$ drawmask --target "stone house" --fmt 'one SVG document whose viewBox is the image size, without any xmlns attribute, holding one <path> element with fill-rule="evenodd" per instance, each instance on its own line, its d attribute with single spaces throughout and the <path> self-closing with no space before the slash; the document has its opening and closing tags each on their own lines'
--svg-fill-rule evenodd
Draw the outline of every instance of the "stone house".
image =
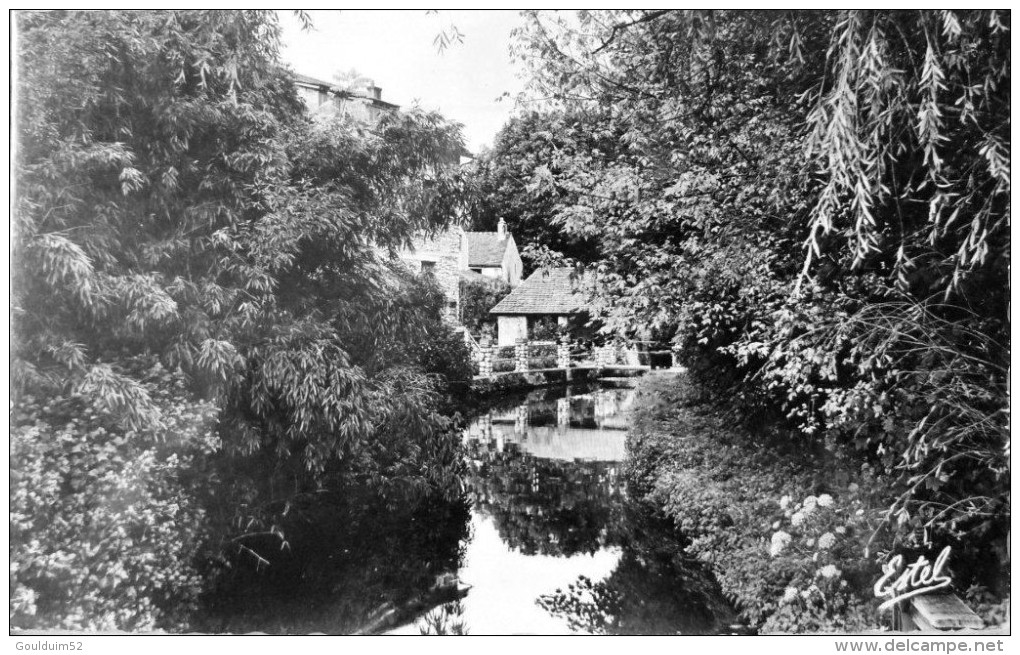
<svg viewBox="0 0 1020 655">
<path fill-rule="evenodd" d="M 512 345 L 519 339 L 527 339 L 538 323 L 553 320 L 560 326 L 565 326 L 585 320 L 589 312 L 589 306 L 580 281 L 575 278 L 572 268 L 538 269 L 489 312 L 497 317 L 498 346 Z"/>
<path fill-rule="evenodd" d="M 430 237 L 422 235 L 415 238 L 412 247 L 398 252 L 397 257 L 412 272 L 418 274 L 432 274 L 445 295 L 447 303 L 447 316 L 453 320 L 460 316 L 460 279 L 462 271 L 466 270 L 467 263 L 464 232 L 459 225 Z"/>
<path fill-rule="evenodd" d="M 513 237 L 507 230 L 505 222 L 501 219 L 496 232 L 465 231 L 459 225 L 433 236 L 422 236 L 415 239 L 412 248 L 399 252 L 396 256 L 414 273 L 431 273 L 446 295 L 448 315 L 455 319 L 460 317 L 460 280 L 478 276 L 484 279 L 501 280 L 514 287 L 521 283 L 523 264 Z"/>
<path fill-rule="evenodd" d="M 505 220 L 500 218 L 496 232 L 465 232 L 466 240 L 466 256 L 467 260 L 465 268 L 484 277 L 501 280 L 513 288 L 520 284 L 523 271 L 523 264 L 513 237 L 507 230 Z"/>
</svg>

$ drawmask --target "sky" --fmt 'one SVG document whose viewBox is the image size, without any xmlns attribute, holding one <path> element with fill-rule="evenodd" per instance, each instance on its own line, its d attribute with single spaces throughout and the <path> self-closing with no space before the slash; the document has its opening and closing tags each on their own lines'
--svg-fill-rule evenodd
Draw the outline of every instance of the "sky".
<svg viewBox="0 0 1020 655">
<path fill-rule="evenodd" d="M 509 55 L 510 31 L 522 23 L 517 11 L 445 10 L 431 15 L 420 9 L 403 10 L 316 10 L 309 12 L 315 29 L 303 32 L 300 20 L 291 12 L 280 12 L 283 35 L 282 57 L 296 72 L 331 81 L 335 74 L 353 69 L 382 88 L 382 100 L 409 107 L 417 101 L 423 108 L 439 110 L 445 117 L 463 124 L 466 145 L 475 154 L 484 146 L 491 145 L 493 138 L 509 117 L 514 107 L 513 99 L 523 86 Z M 441 54 L 433 41 L 441 31 L 448 30 L 452 23 L 463 35 L 462 43 L 453 43 Z M 505 92 L 511 95 L 498 100 Z"/>
</svg>

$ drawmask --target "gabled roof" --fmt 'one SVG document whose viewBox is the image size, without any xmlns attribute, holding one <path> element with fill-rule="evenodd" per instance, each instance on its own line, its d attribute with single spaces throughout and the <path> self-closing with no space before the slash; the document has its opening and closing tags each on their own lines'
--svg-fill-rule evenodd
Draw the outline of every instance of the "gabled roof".
<svg viewBox="0 0 1020 655">
<path fill-rule="evenodd" d="M 468 252 L 468 267 L 487 267 L 502 266 L 505 252 L 509 243 L 509 235 L 501 239 L 498 232 L 465 232 L 467 238 Z"/>
<path fill-rule="evenodd" d="M 498 315 L 568 315 L 588 311 L 588 304 L 579 280 L 573 279 L 573 268 L 539 269 L 533 273 L 489 312 Z"/>
</svg>

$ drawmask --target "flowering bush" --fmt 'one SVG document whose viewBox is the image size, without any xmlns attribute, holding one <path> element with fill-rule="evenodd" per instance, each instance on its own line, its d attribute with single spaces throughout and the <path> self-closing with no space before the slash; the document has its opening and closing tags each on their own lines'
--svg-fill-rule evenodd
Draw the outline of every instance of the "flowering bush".
<svg viewBox="0 0 1020 655">
<path fill-rule="evenodd" d="M 685 551 L 708 564 L 743 620 L 764 632 L 856 631 L 878 626 L 871 586 L 880 570 L 874 556 L 886 543 L 867 545 L 880 521 L 871 489 L 882 487 L 869 466 L 854 469 L 837 463 L 820 448 L 797 441 L 790 434 L 748 434 L 724 423 L 715 411 L 700 404 L 683 382 L 641 396 L 644 410 L 628 438 L 631 487 L 663 508 L 688 539 Z M 660 382 L 648 377 L 642 389 Z"/>
<path fill-rule="evenodd" d="M 867 540 L 871 533 L 865 508 L 857 493 L 860 487 L 855 483 L 848 486 L 838 504 L 831 494 L 808 495 L 800 502 L 794 502 L 788 494 L 776 503 L 782 514 L 770 527 L 774 529 L 767 554 L 775 561 L 772 567 L 781 571 L 786 585 L 776 610 L 761 626 L 765 632 L 830 631 L 865 627 L 875 615 L 865 591 L 876 573 L 876 567 L 867 556 Z"/>
</svg>

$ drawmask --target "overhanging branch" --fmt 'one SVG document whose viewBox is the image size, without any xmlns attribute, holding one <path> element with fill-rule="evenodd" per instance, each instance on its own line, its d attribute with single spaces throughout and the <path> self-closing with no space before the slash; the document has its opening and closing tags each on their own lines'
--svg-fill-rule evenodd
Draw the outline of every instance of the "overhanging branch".
<svg viewBox="0 0 1020 655">
<path fill-rule="evenodd" d="M 670 12 L 672 10 L 656 10 L 648 13 L 632 21 L 624 23 L 617 24 L 612 27 L 610 34 L 606 41 L 591 53 L 596 54 L 611 44 L 615 39 L 618 34 L 635 25 L 651 21 L 657 19 Z"/>
</svg>

